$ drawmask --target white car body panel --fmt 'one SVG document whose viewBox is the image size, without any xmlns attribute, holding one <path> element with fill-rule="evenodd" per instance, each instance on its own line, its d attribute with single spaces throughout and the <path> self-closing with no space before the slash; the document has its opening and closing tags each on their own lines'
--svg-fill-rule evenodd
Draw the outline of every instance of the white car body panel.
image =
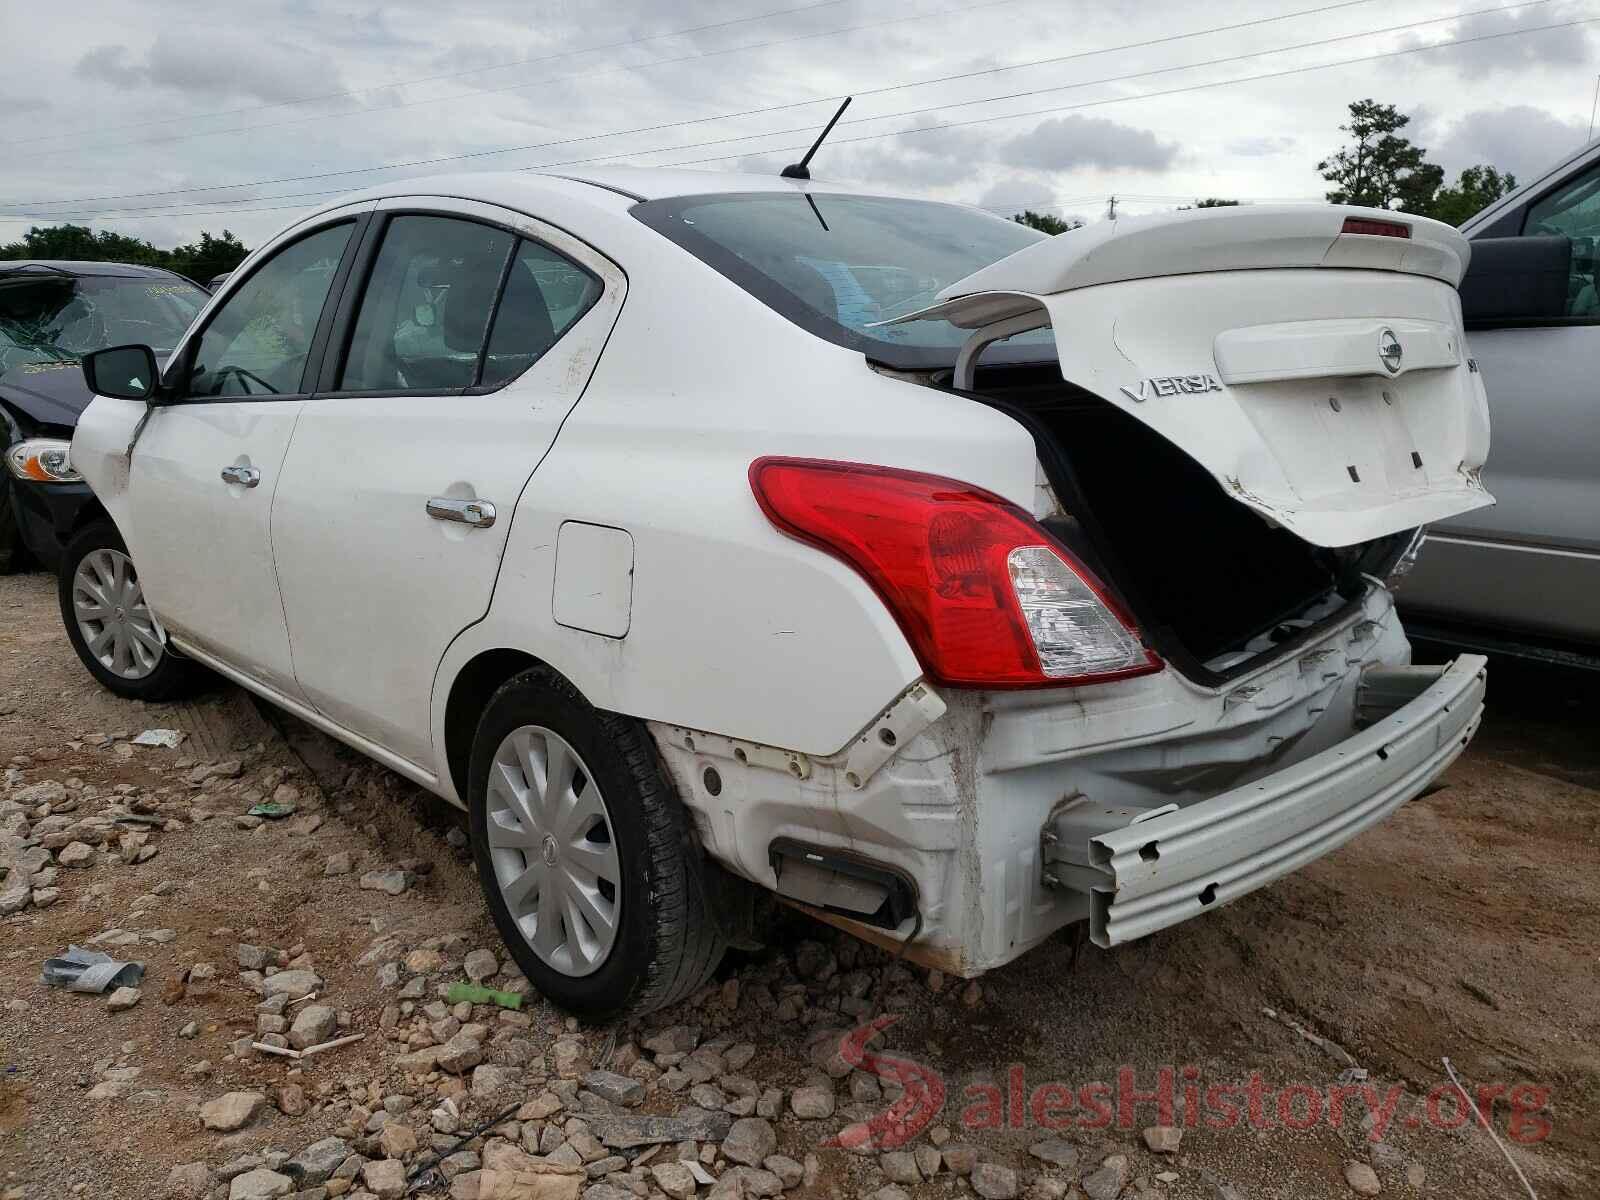
<svg viewBox="0 0 1600 1200">
<path fill-rule="evenodd" d="M 911 881 L 920 907 L 910 957 L 968 976 L 1002 963 L 1090 910 L 1089 891 L 1063 889 L 1044 836 L 1069 794 L 1133 807 L 1197 803 L 1270 779 L 1288 810 L 1310 812 L 1289 770 L 1353 738 L 1365 673 L 1410 662 L 1388 593 L 1374 582 L 1303 642 L 1217 684 L 1200 685 L 1174 669 L 1093 686 L 1008 692 L 934 687 L 887 604 L 854 568 L 779 531 L 754 502 L 747 470 L 766 454 L 890 466 L 962 480 L 1042 516 L 1054 503 L 1032 434 L 1000 409 L 870 367 L 862 355 L 812 335 L 628 213 L 638 197 L 741 191 L 855 192 L 832 185 L 693 172 L 606 170 L 586 182 L 525 174 L 459 176 L 378 187 L 345 204 L 459 211 L 483 209 L 562 248 L 604 276 L 605 296 L 529 373 L 490 397 L 326 397 L 305 401 L 272 475 L 250 498 L 271 514 L 269 544 L 198 530 L 234 501 L 213 475 L 226 461 L 188 463 L 190 512 L 145 509 L 129 494 L 180 451 L 145 439 L 183 407 L 154 409 L 100 397 L 80 420 L 72 456 L 126 536 L 158 615 L 172 607 L 174 645 L 456 803 L 466 803 L 455 686 L 486 661 L 536 659 L 563 675 L 593 706 L 646 721 L 707 853 L 734 875 L 773 888 L 772 843 L 783 837 L 880 863 Z M 1475 479 L 1487 442 L 1481 388 L 1461 354 L 1451 238 L 1428 228 L 1409 245 L 1349 245 L 1319 217 L 1276 217 L 1261 248 L 1235 219 L 1207 218 L 1204 246 L 1152 225 L 1123 244 L 1111 230 L 1093 233 L 1087 254 L 1066 247 L 1005 260 L 985 291 L 940 306 L 974 329 L 1008 317 L 1054 324 L 1065 376 L 1174 440 L 1254 509 L 1317 545 L 1343 546 L 1489 501 Z M 1424 767 L 1397 782 L 1369 764 L 1316 803 L 1323 854 L 1380 814 L 1420 790 L 1457 750 L 1428 710 L 1406 704 L 1384 734 L 1431 745 Z M 239 599 L 228 576 L 194 577 L 249 553 L 260 606 L 271 601 L 294 649 L 291 674 L 269 660 L 274 623 L 236 634 L 218 611 Z M 1153 895 L 1214 865 L 1174 849 L 1160 878 L 1101 872 L 1105 944 L 1161 919 L 1118 915 L 1117 890 Z M 1258 823 L 1248 828 L 1249 860 L 1223 863 L 1256 888 L 1297 855 Z M 499 508 L 495 526 L 476 530 L 430 522 L 423 505 L 433 495 L 488 498 Z M 1380 321 L 1404 340 L 1413 362 L 1392 379 L 1358 363 L 1360 338 Z M 1136 399 L 1141 380 L 1222 372 L 1215 390 Z M 836 914 L 829 918 L 895 946 L 913 927 L 875 931 Z M 207 312 L 227 297 L 271 245 L 245 263 Z M 1469 737 L 1482 687 L 1457 714 Z M 1339 379 L 1340 412 L 1329 409 L 1325 375 Z M 1186 894 L 1162 909 L 1185 916 L 1196 901 Z M 223 448 L 199 439 L 195 459 Z"/>
</svg>

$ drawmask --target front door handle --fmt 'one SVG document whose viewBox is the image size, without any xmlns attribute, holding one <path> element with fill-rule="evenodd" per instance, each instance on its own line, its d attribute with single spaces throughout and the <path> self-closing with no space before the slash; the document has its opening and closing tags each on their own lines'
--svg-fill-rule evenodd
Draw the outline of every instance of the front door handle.
<svg viewBox="0 0 1600 1200">
<path fill-rule="evenodd" d="M 250 466 L 238 465 L 233 465 L 222 468 L 221 477 L 224 482 L 250 488 L 254 488 L 259 484 L 261 476 L 259 469 Z"/>
<path fill-rule="evenodd" d="M 495 523 L 497 513 L 494 503 L 484 500 L 463 500 L 444 497 L 433 497 L 426 502 L 426 510 L 429 516 L 438 520 L 462 523 L 479 528 L 487 528 Z"/>
</svg>

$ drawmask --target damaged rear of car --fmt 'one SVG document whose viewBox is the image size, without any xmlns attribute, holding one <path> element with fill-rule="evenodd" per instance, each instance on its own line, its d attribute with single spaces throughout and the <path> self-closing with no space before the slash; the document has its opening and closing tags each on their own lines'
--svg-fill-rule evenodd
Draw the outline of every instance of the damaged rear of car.
<svg viewBox="0 0 1600 1200">
<path fill-rule="evenodd" d="M 1464 342 L 1457 292 L 1468 244 L 1448 226 L 1403 215 L 1340 207 L 1222 208 L 1108 223 L 1045 240 L 950 206 L 842 194 L 732 196 L 647 201 L 633 213 L 801 327 L 864 355 L 879 376 L 993 408 L 1027 429 L 1037 454 L 1031 506 L 959 479 L 871 463 L 767 455 L 749 469 L 755 499 L 777 530 L 845 563 L 873 587 L 926 672 L 837 755 L 811 756 L 662 723 L 652 726 L 712 856 L 822 918 L 961 976 L 999 966 L 1070 922 L 1084 921 L 1101 947 L 1140 937 L 1237 898 L 1338 847 L 1426 788 L 1472 738 L 1481 714 L 1486 677 L 1481 657 L 1416 668 L 1384 580 L 1407 569 L 1421 526 L 1492 503 L 1478 476 L 1489 446 L 1486 399 Z M 720 759 L 789 773 L 787 790 L 762 771 L 730 772 L 707 797 L 703 771 Z M 951 264 L 997 260 L 952 281 Z"/>
</svg>

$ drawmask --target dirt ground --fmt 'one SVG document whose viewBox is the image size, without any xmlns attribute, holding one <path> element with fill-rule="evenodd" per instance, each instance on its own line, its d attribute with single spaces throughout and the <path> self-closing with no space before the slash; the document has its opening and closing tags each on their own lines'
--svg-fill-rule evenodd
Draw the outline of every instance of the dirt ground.
<svg viewBox="0 0 1600 1200">
<path fill-rule="evenodd" d="M 1108 1154 L 1126 1157 L 1124 1196 L 1277 1199 L 1354 1195 L 1348 1164 L 1370 1164 L 1387 1196 L 1506 1197 L 1524 1194 L 1499 1150 L 1442 1087 L 1447 1056 L 1470 1090 L 1499 1084 L 1492 1123 L 1542 1199 L 1600 1197 L 1600 741 L 1593 734 L 1600 682 L 1581 676 L 1494 664 L 1489 715 L 1476 742 L 1439 788 L 1328 859 L 1215 914 L 1110 953 L 1057 940 L 983 980 L 977 991 L 904 970 L 796 917 L 765 952 L 732 956 L 708 992 L 637 1027 L 578 1029 L 534 997 L 515 1033 L 557 1060 L 560 1038 L 597 1066 L 655 1030 L 680 1023 L 758 1048 L 743 1074 L 785 1092 L 814 1078 L 806 1030 L 864 1014 L 859 976 L 896 1019 L 885 1045 L 939 1075 L 948 1099 L 933 1123 L 1019 1173 L 1036 1200 L 1112 1194 L 1088 1177 Z M 414 787 L 224 686 L 196 703 L 148 707 L 111 698 L 78 665 L 60 628 L 52 580 L 36 574 L 0 580 L 0 803 L 45 780 L 67 785 L 66 818 L 106 815 L 110 838 L 88 867 L 58 867 L 55 902 L 0 918 L 0 1198 L 164 1197 L 172 1166 L 296 1152 L 409 1086 L 394 1061 L 419 1035 L 393 1020 L 397 989 L 381 968 L 419 948 L 439 949 L 444 981 L 473 947 L 497 948 L 468 858 L 448 837 L 458 818 Z M 357 1044 L 303 1062 L 234 1052 L 235 1040 L 256 1034 L 258 997 L 236 962 L 239 942 L 279 949 L 278 965 L 309 966 Z M 866 1113 L 875 1083 L 846 1080 L 835 1119 L 777 1122 L 780 1152 L 821 1166 L 792 1196 L 890 1199 L 877 1159 L 821 1145 L 853 1113 Z M 1116 1120 L 1120 1070 L 1142 1094 L 1156 1091 L 1168 1071 L 1183 1124 L 1182 1095 L 1228 1085 L 1243 1111 L 1254 1075 L 1268 1099 L 1229 1128 L 1209 1106 L 1172 1154 L 1152 1154 L 1140 1130 L 1164 1122 L 1150 1099 Z M 99 999 L 42 986 L 40 964 L 72 943 L 96 946 L 147 965 L 140 1003 L 115 1014 Z M 260 1091 L 274 1099 L 295 1083 L 308 1097 L 300 1116 L 274 1108 L 236 1134 L 203 1130 L 198 1106 L 228 1091 Z M 1077 1151 L 1078 1167 L 1053 1170 L 1025 1150 L 1045 1136 L 1025 1099 L 1055 1082 L 1079 1097 L 1061 1137 Z M 117 814 L 156 817 L 145 862 L 123 863 Z M 297 814 L 246 829 L 237 817 L 283 784 Z M 903 1188 L 917 1200 L 970 1192 L 974 1183 L 946 1172 Z M 397 897 L 359 885 L 364 873 L 399 868 L 413 882 Z M 126 739 L 152 726 L 184 731 L 178 749 L 132 747 Z M 1102 1080 L 1111 1121 L 1098 1122 L 1084 1097 Z M 1392 1108 L 1375 1129 L 1361 1087 Z M 325 863 L 346 851 L 350 872 L 326 876 Z M 653 1087 L 650 1105 L 671 1112 L 672 1095 Z M 1336 1126 L 1329 1089 L 1347 1089 Z M 521 983 L 508 965 L 493 983 Z"/>
</svg>

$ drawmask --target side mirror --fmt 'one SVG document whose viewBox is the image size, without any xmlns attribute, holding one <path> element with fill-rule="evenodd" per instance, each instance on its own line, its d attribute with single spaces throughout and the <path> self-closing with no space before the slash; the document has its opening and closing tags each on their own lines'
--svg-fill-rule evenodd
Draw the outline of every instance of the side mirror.
<svg viewBox="0 0 1600 1200">
<path fill-rule="evenodd" d="M 148 402 L 155 396 L 159 385 L 159 368 L 152 348 L 144 345 L 129 345 L 99 350 L 83 357 L 82 367 L 87 385 L 92 393 L 122 399 Z"/>
<path fill-rule="evenodd" d="M 1572 276 L 1572 242 L 1565 236 L 1484 238 L 1471 243 L 1471 261 L 1459 289 L 1466 329 L 1547 324 L 1569 316 L 1569 287 Z"/>
</svg>

